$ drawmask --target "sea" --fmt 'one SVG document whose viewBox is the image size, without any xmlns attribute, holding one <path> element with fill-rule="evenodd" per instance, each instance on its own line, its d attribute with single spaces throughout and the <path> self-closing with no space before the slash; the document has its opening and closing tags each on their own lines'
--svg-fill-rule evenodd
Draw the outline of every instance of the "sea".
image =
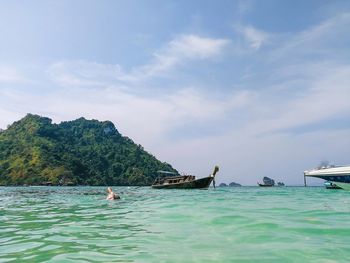
<svg viewBox="0 0 350 263">
<path fill-rule="evenodd" d="M 207 190 L 159 190 L 146 187 L 112 187 L 122 197 L 119 201 L 106 201 L 106 187 L 0 187 L 0 262 L 255 262 L 350 262 L 350 192 L 342 190 L 328 190 L 322 187 L 274 187 L 270 188 L 246 187 L 211 188 Z"/>
</svg>

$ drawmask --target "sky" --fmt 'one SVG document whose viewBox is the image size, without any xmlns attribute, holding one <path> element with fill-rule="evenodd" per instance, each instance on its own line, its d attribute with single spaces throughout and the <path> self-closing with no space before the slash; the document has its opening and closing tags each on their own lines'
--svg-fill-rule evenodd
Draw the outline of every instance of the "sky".
<svg viewBox="0 0 350 263">
<path fill-rule="evenodd" d="M 203 177 L 209 175 L 216 164 L 220 166 L 217 182 L 229 183 L 233 181 L 246 185 L 254 185 L 266 175 L 291 186 L 303 184 L 303 171 L 318 166 L 323 160 L 338 165 L 350 165 L 350 1 L 294 0 L 201 1 L 138 0 L 118 1 L 96 0 L 24 1 L 10 0 L 0 2 L 0 128 L 5 129 L 8 125 L 30 113 L 48 117 L 56 123 L 81 117 L 112 121 L 120 133 L 129 137 L 159 159 L 173 165 L 178 171 Z M 318 179 L 307 179 L 313 184 L 321 183 Z"/>
</svg>

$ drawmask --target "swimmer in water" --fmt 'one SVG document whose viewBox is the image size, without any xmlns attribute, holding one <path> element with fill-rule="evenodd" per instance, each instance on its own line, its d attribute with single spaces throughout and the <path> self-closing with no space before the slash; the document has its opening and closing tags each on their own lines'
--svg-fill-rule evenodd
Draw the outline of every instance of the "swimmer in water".
<svg viewBox="0 0 350 263">
<path fill-rule="evenodd" d="M 113 200 L 120 199 L 120 196 L 118 194 L 114 193 L 111 187 L 109 187 L 107 188 L 108 194 L 106 200 Z"/>
</svg>

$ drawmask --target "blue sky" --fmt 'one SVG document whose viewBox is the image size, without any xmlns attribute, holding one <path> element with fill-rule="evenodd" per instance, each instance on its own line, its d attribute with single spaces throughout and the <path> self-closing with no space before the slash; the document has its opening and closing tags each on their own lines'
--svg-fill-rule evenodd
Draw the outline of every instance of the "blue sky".
<svg viewBox="0 0 350 263">
<path fill-rule="evenodd" d="M 120 132 L 130 137 L 160 159 L 174 165 L 179 171 L 193 173 L 199 176 L 206 176 L 216 163 L 221 167 L 218 182 L 236 182 L 253 185 L 265 175 L 290 184 L 303 183 L 302 171 L 327 160 L 335 164 L 350 164 L 350 1 L 159 1 L 2 1 L 0 5 L 0 129 L 30 112 L 49 117 L 55 122 L 74 119 L 83 116 L 87 118 L 113 121 Z"/>
</svg>

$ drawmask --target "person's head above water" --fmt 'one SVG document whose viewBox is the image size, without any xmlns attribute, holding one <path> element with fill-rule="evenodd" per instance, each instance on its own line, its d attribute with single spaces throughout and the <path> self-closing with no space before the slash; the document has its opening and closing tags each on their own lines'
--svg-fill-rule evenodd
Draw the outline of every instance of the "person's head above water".
<svg viewBox="0 0 350 263">
<path fill-rule="evenodd" d="M 107 188 L 108 194 L 106 200 L 111 200 L 120 199 L 119 195 L 113 192 L 112 188 L 110 187 Z"/>
</svg>

